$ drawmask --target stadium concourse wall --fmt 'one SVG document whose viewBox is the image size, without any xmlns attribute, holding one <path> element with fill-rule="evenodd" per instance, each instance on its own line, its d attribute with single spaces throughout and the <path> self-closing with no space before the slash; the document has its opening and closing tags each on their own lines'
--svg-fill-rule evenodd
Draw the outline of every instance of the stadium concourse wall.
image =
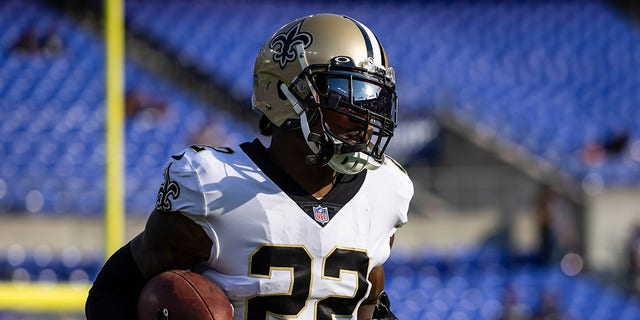
<svg viewBox="0 0 640 320">
<path fill-rule="evenodd" d="M 640 186 L 607 185 L 602 176 L 595 171 L 580 179 L 568 175 L 564 172 L 555 170 L 554 166 L 526 152 L 521 148 L 501 139 L 497 133 L 473 123 L 467 123 L 462 119 L 454 118 L 447 114 L 440 114 L 438 120 L 443 127 L 461 137 L 459 147 L 468 150 L 474 146 L 491 153 L 497 161 L 517 170 L 530 181 L 525 186 L 531 183 L 540 185 L 545 184 L 552 186 L 566 201 L 574 206 L 576 226 L 580 244 L 579 252 L 582 256 L 583 270 L 601 274 L 615 281 L 628 272 L 629 258 L 629 242 L 634 226 L 640 226 Z M 514 244 L 516 250 L 520 247 L 531 250 L 540 239 L 529 233 L 536 223 L 530 213 L 511 209 L 509 228 L 516 237 Z M 507 197 L 510 201 L 523 202 L 516 194 Z M 475 179 L 477 185 L 481 185 L 492 178 L 486 177 L 482 179 Z M 492 172 L 493 177 L 501 180 L 498 175 Z M 522 186 L 513 185 L 508 188 L 517 187 L 522 190 Z M 504 189 L 496 193 L 504 193 Z M 525 239 L 516 239 L 520 236 Z"/>
<path fill-rule="evenodd" d="M 625 272 L 628 264 L 628 249 L 629 238 L 634 227 L 640 224 L 640 188 L 611 188 L 603 189 L 597 181 L 584 183 L 587 191 L 586 204 L 586 238 L 585 255 L 587 264 L 594 270 L 609 272 L 613 274 L 621 274 Z"/>
</svg>

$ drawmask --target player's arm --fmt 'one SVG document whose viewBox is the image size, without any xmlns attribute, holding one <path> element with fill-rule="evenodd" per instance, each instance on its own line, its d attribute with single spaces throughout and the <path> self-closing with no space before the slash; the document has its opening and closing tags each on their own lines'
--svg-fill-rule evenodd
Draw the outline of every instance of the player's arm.
<svg viewBox="0 0 640 320">
<path fill-rule="evenodd" d="M 89 293 L 85 308 L 87 319 L 136 319 L 136 306 L 139 293 L 148 279 L 164 271 L 174 269 L 186 269 L 198 261 L 208 259 L 211 246 L 211 241 L 201 227 L 188 218 L 179 213 L 169 212 L 160 212 L 154 210 L 148 220 L 144 231 L 131 241 L 120 249 L 109 258 L 98 275 Z"/>
<path fill-rule="evenodd" d="M 358 320 L 377 320 L 396 319 L 394 315 L 390 312 L 388 299 L 384 293 L 385 276 L 383 266 L 378 266 L 373 268 L 368 278 L 368 279 L 372 286 L 368 297 L 361 305 L 358 310 Z M 391 236 L 389 244 L 392 248 L 395 236 Z M 376 318 L 373 317 L 375 313 Z"/>
<path fill-rule="evenodd" d="M 179 213 L 171 212 L 163 212 L 154 210 L 148 220 L 144 232 L 131 241 L 131 248 L 133 257 L 139 269 L 145 277 L 149 278 L 162 272 L 173 269 L 188 269 L 196 263 L 209 258 L 212 242 L 200 226 L 187 217 Z"/>
<path fill-rule="evenodd" d="M 368 279 L 372 286 L 369 295 L 365 301 L 361 304 L 358 310 L 358 320 L 371 320 L 373 316 L 378 299 L 379 295 L 383 291 L 384 287 L 384 270 L 382 266 L 378 266 L 373 268 L 370 274 Z"/>
</svg>

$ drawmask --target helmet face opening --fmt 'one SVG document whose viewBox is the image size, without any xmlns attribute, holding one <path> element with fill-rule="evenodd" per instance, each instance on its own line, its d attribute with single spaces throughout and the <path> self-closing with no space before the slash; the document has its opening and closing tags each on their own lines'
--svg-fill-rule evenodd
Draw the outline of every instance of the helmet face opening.
<svg viewBox="0 0 640 320">
<path fill-rule="evenodd" d="M 374 74 L 353 66 L 349 68 L 337 68 L 314 66 L 307 68 L 300 77 L 305 77 L 312 86 L 312 90 L 303 90 L 304 93 L 292 86 L 292 92 L 307 95 L 301 99 L 310 108 L 316 105 L 322 112 L 322 123 L 324 131 L 333 139 L 341 144 L 341 153 L 354 152 L 363 152 L 381 162 L 385 150 L 396 126 L 397 106 L 397 99 L 392 82 L 388 81 L 384 76 Z"/>
</svg>

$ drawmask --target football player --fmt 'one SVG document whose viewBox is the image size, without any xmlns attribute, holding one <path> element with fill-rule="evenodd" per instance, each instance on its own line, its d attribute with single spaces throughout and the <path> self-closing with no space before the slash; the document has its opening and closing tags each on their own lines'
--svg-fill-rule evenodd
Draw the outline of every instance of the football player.
<svg viewBox="0 0 640 320">
<path fill-rule="evenodd" d="M 397 102 L 394 71 L 388 64 L 384 49 L 370 29 L 352 18 L 329 13 L 302 17 L 283 26 L 264 43 L 257 57 L 254 70 L 253 107 L 262 114 L 260 132 L 271 137 L 267 148 L 258 139 L 233 147 L 192 146 L 172 155 L 165 167 L 155 209 L 150 215 L 144 231 L 108 259 L 94 282 L 86 304 L 87 319 L 135 319 L 137 297 L 145 282 L 153 276 L 170 269 L 191 269 L 202 273 L 221 287 L 232 302 L 236 319 L 373 319 L 394 319 L 383 291 L 384 279 L 383 264 L 389 256 L 395 230 L 406 223 L 409 203 L 413 195 L 413 185 L 403 168 L 384 153 L 396 126 Z"/>
</svg>

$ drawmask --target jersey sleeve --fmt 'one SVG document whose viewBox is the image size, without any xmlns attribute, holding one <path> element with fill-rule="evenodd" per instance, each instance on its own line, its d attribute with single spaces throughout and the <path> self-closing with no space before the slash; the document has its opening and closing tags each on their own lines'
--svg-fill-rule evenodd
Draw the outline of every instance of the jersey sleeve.
<svg viewBox="0 0 640 320">
<path fill-rule="evenodd" d="M 164 179 L 159 190 L 156 203 L 156 209 L 162 211 L 178 211 L 192 218 L 204 218 L 211 215 L 219 214 L 221 208 L 217 208 L 216 201 L 222 197 L 222 185 L 221 181 L 227 177 L 229 169 L 226 163 L 229 159 L 225 158 L 231 156 L 234 152 L 229 148 L 191 146 L 171 156 L 164 168 Z"/>
<path fill-rule="evenodd" d="M 172 156 L 166 164 L 164 168 L 164 178 L 157 195 L 156 205 L 156 209 L 160 211 L 178 211 L 192 215 L 206 215 L 206 206 L 202 187 L 198 172 L 194 164 L 195 151 L 187 148 Z"/>
<path fill-rule="evenodd" d="M 388 158 L 384 165 L 375 172 L 376 179 L 375 183 L 376 187 L 374 193 L 376 195 L 374 200 L 375 214 L 373 218 L 371 237 L 372 248 L 371 257 L 373 266 L 381 265 L 388 259 L 391 249 L 389 243 L 390 239 L 398 229 L 408 222 L 408 215 L 409 205 L 414 193 L 413 183 L 404 169 L 396 162 L 392 159 Z"/>
<path fill-rule="evenodd" d="M 166 212 L 170 211 L 179 212 L 201 226 L 213 243 L 211 250 L 211 258 L 217 257 L 218 244 L 216 232 L 209 225 L 207 217 L 216 213 L 216 209 L 212 208 L 214 200 L 221 196 L 217 186 L 221 176 L 220 172 L 224 172 L 224 163 L 216 156 L 221 153 L 226 154 L 234 153 L 231 149 L 212 149 L 196 146 L 191 146 L 171 156 L 164 168 L 164 179 L 158 192 L 156 203 L 156 210 Z"/>
<path fill-rule="evenodd" d="M 388 171 L 389 178 L 385 179 L 386 184 L 385 185 L 386 193 L 389 197 L 389 202 L 392 203 L 391 210 L 390 219 L 394 219 L 394 232 L 399 228 L 408 222 L 408 213 L 410 202 L 414 194 L 414 188 L 413 183 L 405 169 L 395 160 L 392 158 L 387 156 L 387 161 L 385 161 L 385 167 Z"/>
</svg>

